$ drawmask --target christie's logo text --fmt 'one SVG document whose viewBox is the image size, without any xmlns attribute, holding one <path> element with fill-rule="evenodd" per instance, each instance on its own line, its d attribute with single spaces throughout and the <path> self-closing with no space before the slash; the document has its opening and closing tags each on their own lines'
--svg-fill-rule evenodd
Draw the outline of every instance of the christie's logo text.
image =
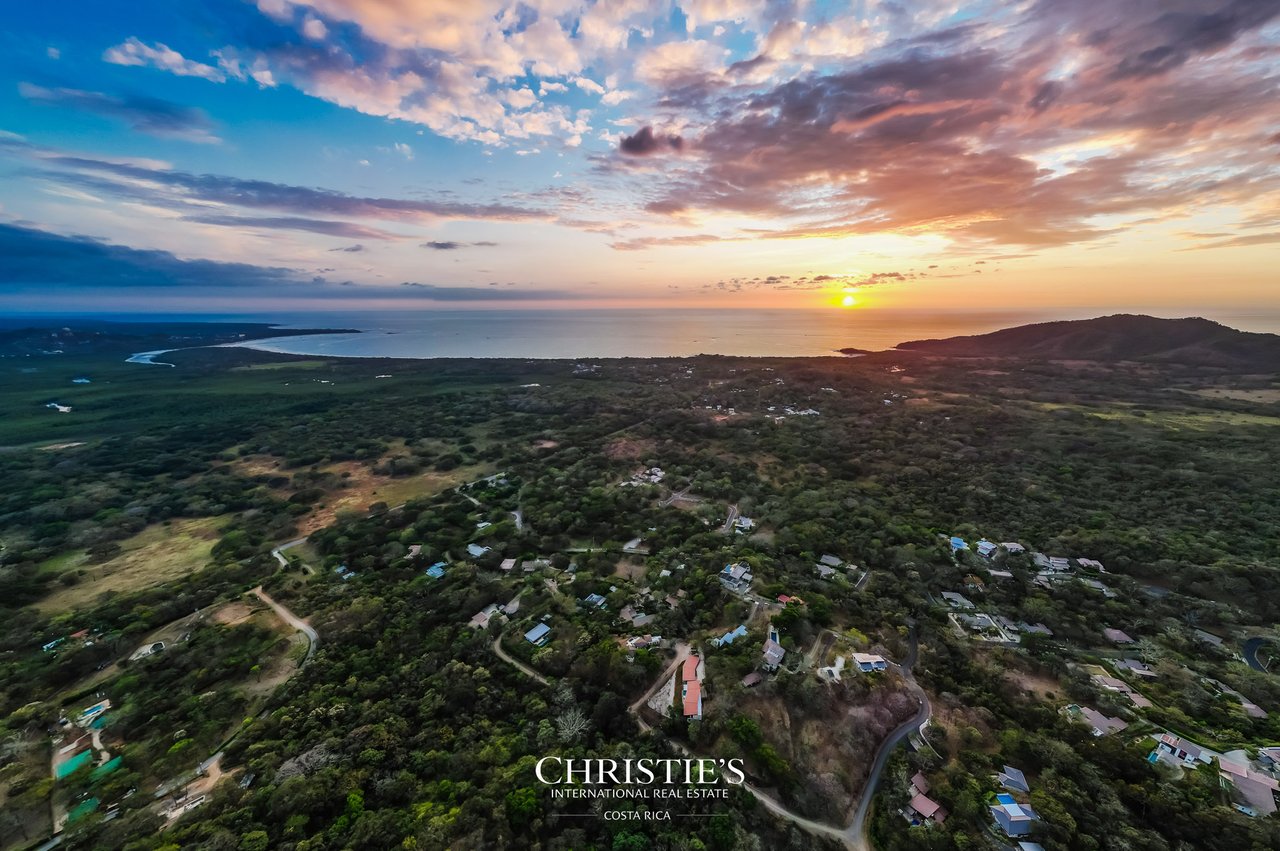
<svg viewBox="0 0 1280 851">
<path fill-rule="evenodd" d="M 544 757 L 535 764 L 535 775 L 542 784 L 557 787 L 552 790 L 553 797 L 578 798 L 644 798 L 727 799 L 729 790 L 719 785 L 722 778 L 727 784 L 738 785 L 745 781 L 741 759 L 583 759 Z"/>
</svg>

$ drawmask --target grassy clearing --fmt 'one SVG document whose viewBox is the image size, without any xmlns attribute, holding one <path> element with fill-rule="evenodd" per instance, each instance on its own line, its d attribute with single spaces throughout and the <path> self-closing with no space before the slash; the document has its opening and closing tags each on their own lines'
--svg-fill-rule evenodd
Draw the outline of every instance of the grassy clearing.
<svg viewBox="0 0 1280 851">
<path fill-rule="evenodd" d="M 64 611 L 86 606 L 106 591 L 126 592 L 139 590 L 166 582 L 201 568 L 208 562 L 212 548 L 219 536 L 223 517 L 171 521 L 168 525 L 156 524 L 121 542 L 122 551 L 112 559 L 99 564 L 90 564 L 83 550 L 51 558 L 42 565 L 42 570 L 62 572 L 73 571 L 83 574 L 75 585 L 57 588 L 34 606 L 42 612 Z"/>
<path fill-rule="evenodd" d="M 305 536 L 334 522 L 339 512 L 348 511 L 364 512 L 374 503 L 383 502 L 390 506 L 396 506 L 415 498 L 437 494 L 463 483 L 489 475 L 497 471 L 492 464 L 486 464 L 460 467 L 447 472 L 430 471 L 401 478 L 391 478 L 374 474 L 367 466 L 357 461 L 338 464 L 322 468 L 339 474 L 349 473 L 343 489 L 327 495 L 322 505 L 299 521 L 299 536 Z"/>
<path fill-rule="evenodd" d="M 1116 401 L 1110 408 L 1101 408 L 1078 405 L 1051 403 L 1036 403 L 1035 407 L 1048 411 L 1063 409 L 1073 410 L 1098 419 L 1129 422 L 1138 421 L 1169 429 L 1211 430 L 1244 426 L 1280 426 L 1280 417 L 1233 411 L 1204 410 L 1158 411 L 1137 409 Z"/>
<path fill-rule="evenodd" d="M 1212 399 L 1228 399 L 1266 404 L 1280 402 L 1280 388 L 1274 389 L 1256 389 L 1222 388 L 1215 387 L 1186 391 L 1195 395 Z"/>
<path fill-rule="evenodd" d="M 328 360 L 303 360 L 289 362 L 253 364 L 234 367 L 229 371 L 234 372 L 269 371 L 293 369 L 314 369 L 331 365 Z"/>
</svg>

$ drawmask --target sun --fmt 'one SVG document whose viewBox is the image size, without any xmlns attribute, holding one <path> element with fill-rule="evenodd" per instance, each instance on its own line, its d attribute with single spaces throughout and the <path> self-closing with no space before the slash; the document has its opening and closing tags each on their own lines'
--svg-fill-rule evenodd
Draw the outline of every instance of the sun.
<svg viewBox="0 0 1280 851">
<path fill-rule="evenodd" d="M 841 301 L 841 306 L 847 308 L 856 306 L 857 302 L 856 298 L 851 294 L 846 294 Z"/>
</svg>

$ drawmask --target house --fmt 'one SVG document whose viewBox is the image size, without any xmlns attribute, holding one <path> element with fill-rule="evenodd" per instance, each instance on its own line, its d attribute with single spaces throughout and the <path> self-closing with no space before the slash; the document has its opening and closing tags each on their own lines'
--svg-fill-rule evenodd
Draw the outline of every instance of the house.
<svg viewBox="0 0 1280 851">
<path fill-rule="evenodd" d="M 513 615 L 520 609 L 520 594 L 516 594 L 518 595 L 502 607 L 502 611 L 507 615 Z"/>
<path fill-rule="evenodd" d="M 1034 824 L 1039 818 L 1030 805 L 1017 803 L 1013 797 L 1005 792 L 997 795 L 998 804 L 989 807 L 996 824 L 1010 837 L 1021 836 L 1030 833 Z"/>
<path fill-rule="evenodd" d="M 683 662 L 680 676 L 681 682 L 680 689 L 682 712 L 684 717 L 694 720 L 699 720 L 702 716 L 703 706 L 701 688 L 701 659 L 696 656 L 688 656 Z"/>
<path fill-rule="evenodd" d="M 474 558 L 478 558 L 491 550 L 489 547 L 472 543 L 467 545 L 467 551 L 470 556 Z"/>
<path fill-rule="evenodd" d="M 1087 558 L 1076 558 L 1077 563 L 1081 568 L 1102 573 L 1106 572 L 1105 568 L 1100 561 Z"/>
<path fill-rule="evenodd" d="M 1109 641 L 1116 644 L 1133 644 L 1135 640 L 1120 630 L 1112 628 L 1104 628 L 1102 632 L 1104 637 Z"/>
<path fill-rule="evenodd" d="M 423 549 L 422 543 L 409 546 L 407 558 L 415 558 L 420 555 Z"/>
<path fill-rule="evenodd" d="M 997 544 L 985 539 L 977 541 L 976 550 L 979 556 L 989 559 L 993 557 L 998 548 Z"/>
<path fill-rule="evenodd" d="M 490 521 L 480 521 L 476 523 L 476 529 L 481 530 L 485 529 L 493 525 Z"/>
<path fill-rule="evenodd" d="M 776 670 L 785 655 L 785 649 L 772 636 L 765 641 L 762 650 L 765 668 L 769 670 Z"/>
<path fill-rule="evenodd" d="M 654 619 L 652 615 L 648 615 L 641 611 L 637 611 L 632 605 L 629 604 L 620 611 L 620 618 L 629 622 L 636 627 L 641 627 L 646 625 Z"/>
<path fill-rule="evenodd" d="M 972 609 L 976 608 L 975 604 L 959 593 L 951 592 L 942 592 L 941 596 L 952 608 L 965 609 Z"/>
<path fill-rule="evenodd" d="M 964 577 L 964 584 L 965 588 L 972 591 L 981 592 L 985 590 L 985 583 L 981 578 L 973 574 L 969 574 Z"/>
<path fill-rule="evenodd" d="M 716 639 L 712 639 L 712 643 L 717 646 L 728 645 L 732 644 L 737 638 L 745 637 L 747 633 L 747 626 L 744 624 Z"/>
<path fill-rule="evenodd" d="M 433 579 L 437 579 L 442 578 L 445 574 L 445 562 L 438 562 L 429 567 L 424 571 L 427 576 Z"/>
<path fill-rule="evenodd" d="M 1140 660 L 1124 658 L 1126 659 L 1114 660 L 1110 664 L 1119 671 L 1126 672 L 1132 675 L 1147 678 L 1155 678 L 1160 675 Z"/>
<path fill-rule="evenodd" d="M 920 794 L 927 794 L 930 790 L 930 786 L 924 776 L 921 772 L 917 772 L 910 780 L 910 784 L 915 793 Z"/>
<path fill-rule="evenodd" d="M 956 536 L 952 536 L 949 540 L 949 544 L 952 552 L 954 553 L 962 551 L 966 551 L 970 548 L 967 543 L 963 538 Z"/>
<path fill-rule="evenodd" d="M 1014 622 L 1010 619 L 1001 615 L 997 615 L 995 619 L 998 624 L 1005 630 L 1013 633 L 1022 633 L 1043 635 L 1049 637 L 1053 637 L 1053 631 L 1042 623 L 1031 624 L 1024 621 L 1020 622 Z"/>
<path fill-rule="evenodd" d="M 536 646 L 541 647 L 547 644 L 550 638 L 550 627 L 545 623 L 535 626 L 523 635 L 527 641 Z"/>
<path fill-rule="evenodd" d="M 819 561 L 821 565 L 833 568 L 838 568 L 843 565 L 843 561 L 839 558 L 833 555 L 825 554 L 820 557 Z"/>
<path fill-rule="evenodd" d="M 904 814 L 914 823 L 918 820 L 925 821 L 931 821 L 938 824 L 945 822 L 948 814 L 939 804 L 923 794 L 915 794 L 907 805 L 907 810 Z"/>
<path fill-rule="evenodd" d="M 825 565 L 819 564 L 814 567 L 820 578 L 825 579 L 829 578 L 837 572 L 836 569 Z"/>
<path fill-rule="evenodd" d="M 1018 542 L 1001 542 L 998 546 L 1008 554 L 1022 554 L 1026 552 L 1026 548 Z"/>
<path fill-rule="evenodd" d="M 1272 746 L 1258 749 L 1258 760 L 1262 765 L 1270 770 L 1275 771 L 1280 765 L 1280 747 Z"/>
<path fill-rule="evenodd" d="M 601 594 L 593 593 L 579 601 L 584 605 L 590 608 L 603 609 L 606 605 L 606 599 Z"/>
<path fill-rule="evenodd" d="M 754 519 L 747 517 L 739 516 L 735 521 L 735 529 L 739 532 L 748 533 L 755 527 L 756 523 Z"/>
<path fill-rule="evenodd" d="M 1011 766 L 1005 765 L 1001 773 L 997 775 L 998 782 L 1005 788 L 1026 793 L 1030 792 L 1029 785 L 1022 771 Z"/>
<path fill-rule="evenodd" d="M 1091 675 L 1091 680 L 1101 688 L 1120 693 L 1130 700 L 1136 706 L 1142 708 L 1150 708 L 1152 705 L 1150 701 L 1138 692 L 1133 691 L 1127 683 L 1114 677 L 1099 674 Z"/>
<path fill-rule="evenodd" d="M 991 577 L 1002 580 L 1007 579 L 1013 579 L 1014 575 L 1010 571 L 999 569 L 991 569 L 987 572 Z"/>
<path fill-rule="evenodd" d="M 473 616 L 468 623 L 468 627 L 483 630 L 487 628 L 492 617 L 498 612 L 499 608 L 496 604 L 490 604 Z"/>
<path fill-rule="evenodd" d="M 1278 811 L 1275 796 L 1280 787 L 1280 783 L 1274 778 L 1253 770 L 1246 765 L 1223 758 L 1219 758 L 1220 780 L 1225 787 L 1232 787 L 1237 794 L 1256 815 L 1266 817 Z"/>
<path fill-rule="evenodd" d="M 518 561 L 514 558 L 507 558 L 502 561 L 499 568 L 504 572 L 511 572 L 515 567 Z"/>
<path fill-rule="evenodd" d="M 1224 640 L 1217 636 L 1202 629 L 1197 628 L 1193 632 L 1194 638 L 1199 642 L 1219 649 L 1223 648 Z"/>
<path fill-rule="evenodd" d="M 697 679 L 683 682 L 682 689 L 682 707 L 684 717 L 693 720 L 702 719 L 703 705 L 700 683 Z"/>
<path fill-rule="evenodd" d="M 1077 580 L 1083 585 L 1101 593 L 1107 598 L 1112 599 L 1118 597 L 1117 593 L 1103 583 L 1095 579 L 1089 578 L 1078 578 Z"/>
<path fill-rule="evenodd" d="M 887 662 L 882 656 L 870 654 L 858 653 L 853 653 L 853 659 L 855 664 L 859 671 L 865 673 L 884 671 L 887 670 Z"/>
<path fill-rule="evenodd" d="M 727 564 L 721 572 L 719 578 L 723 585 L 732 590 L 745 590 L 749 587 L 754 578 L 750 571 L 750 566 L 744 563 Z"/>
<path fill-rule="evenodd" d="M 741 685 L 748 688 L 754 687 L 763 681 L 762 675 L 758 672 L 753 671 L 744 677 L 741 681 Z"/>
<path fill-rule="evenodd" d="M 1168 733 L 1160 736 L 1155 753 L 1164 757 L 1169 757 L 1188 765 L 1194 765 L 1197 761 L 1209 765 L 1212 761 L 1212 756 L 1206 753 L 1196 745 L 1183 741 L 1178 737 Z"/>
<path fill-rule="evenodd" d="M 1080 721 L 1091 728 L 1094 736 L 1099 737 L 1122 731 L 1128 727 L 1127 723 L 1120 719 L 1109 717 L 1090 707 L 1068 706 L 1068 711 Z"/>
</svg>

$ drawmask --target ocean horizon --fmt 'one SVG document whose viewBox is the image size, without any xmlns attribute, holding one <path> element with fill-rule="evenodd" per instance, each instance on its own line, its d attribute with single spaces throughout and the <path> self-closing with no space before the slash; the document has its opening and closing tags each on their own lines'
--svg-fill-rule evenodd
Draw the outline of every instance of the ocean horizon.
<svg viewBox="0 0 1280 851">
<path fill-rule="evenodd" d="M 442 358 L 531 358 L 535 359 L 653 357 L 685 357 L 699 355 L 782 357 L 838 356 L 841 349 L 888 350 L 906 341 L 987 333 L 1007 327 L 1065 319 L 1080 319 L 1119 311 L 1075 311 L 1071 312 L 757 309 L 745 308 L 732 310 L 694 309 L 452 310 L 408 315 L 380 313 L 315 313 L 272 319 L 283 328 L 354 328 L 361 333 L 291 336 L 247 341 L 241 345 L 260 350 L 299 355 L 417 359 Z M 1244 330 L 1280 332 L 1280 316 L 1258 313 L 1209 317 Z"/>
<path fill-rule="evenodd" d="M 906 341 L 982 334 L 1019 325 L 1138 312 L 1173 318 L 1196 314 L 1244 331 L 1280 333 L 1280 312 L 1235 310 L 1174 312 L 1112 308 L 1042 311 L 875 309 L 555 308 L 483 309 L 449 308 L 411 313 L 379 311 L 320 311 L 226 314 L 14 314 L 0 320 L 0 326 L 16 327 L 38 319 L 90 319 L 100 322 L 248 322 L 269 324 L 284 329 L 351 329 L 355 332 L 265 337 L 227 345 L 301 356 L 410 359 L 454 358 L 535 359 L 690 357 L 702 354 L 745 357 L 805 357 L 840 356 L 840 349 L 889 350 Z"/>
</svg>

